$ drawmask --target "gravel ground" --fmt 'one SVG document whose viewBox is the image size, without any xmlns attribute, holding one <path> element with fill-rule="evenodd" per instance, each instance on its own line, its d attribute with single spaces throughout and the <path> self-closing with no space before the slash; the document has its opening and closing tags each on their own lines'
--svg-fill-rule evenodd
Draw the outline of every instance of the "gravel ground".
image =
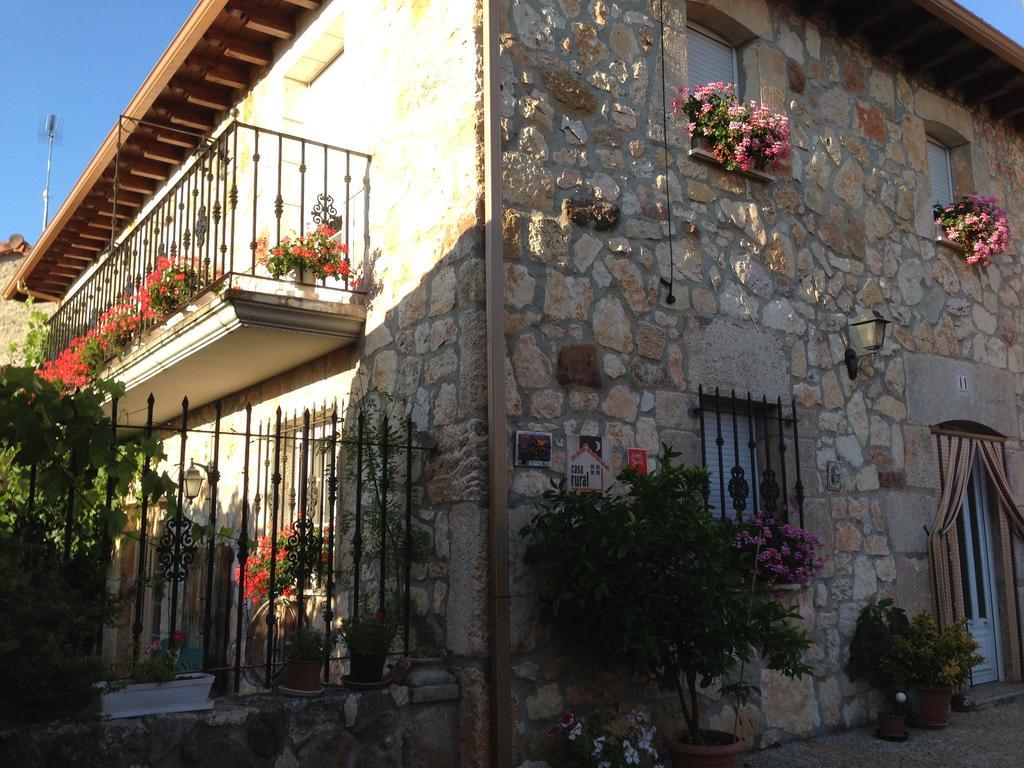
<svg viewBox="0 0 1024 768">
<path fill-rule="evenodd" d="M 910 739 L 901 743 L 890 743 L 873 737 L 874 726 L 787 744 L 758 752 L 749 752 L 741 757 L 740 764 L 746 768 L 956 768 L 963 766 L 982 768 L 1024 768 L 1024 702 L 1016 702 L 978 712 L 950 714 L 948 728 L 938 731 L 910 729 Z"/>
</svg>

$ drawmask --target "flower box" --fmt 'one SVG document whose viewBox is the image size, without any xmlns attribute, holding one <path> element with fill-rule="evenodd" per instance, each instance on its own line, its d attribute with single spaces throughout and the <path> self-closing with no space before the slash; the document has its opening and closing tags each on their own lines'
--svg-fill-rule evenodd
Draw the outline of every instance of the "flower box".
<svg viewBox="0 0 1024 768">
<path fill-rule="evenodd" d="M 934 222 L 935 232 L 935 243 L 950 249 L 962 256 L 966 250 L 959 244 L 951 240 L 946 236 L 944 227 L 939 222 Z"/>
<path fill-rule="evenodd" d="M 715 166 L 724 171 L 740 174 L 763 182 L 770 183 L 776 180 L 775 176 L 761 169 L 753 168 L 746 170 L 738 168 L 732 171 L 728 171 L 712 151 L 710 141 L 703 135 L 696 134 L 691 137 L 691 147 L 688 152 L 689 158 Z"/>
<path fill-rule="evenodd" d="M 101 712 L 105 717 L 115 719 L 148 715 L 213 709 L 214 703 L 209 694 L 215 678 L 212 674 L 199 673 L 182 675 L 171 682 L 130 684 L 114 690 L 103 690 L 100 697 Z M 101 688 L 107 688 L 106 683 L 100 683 Z"/>
</svg>

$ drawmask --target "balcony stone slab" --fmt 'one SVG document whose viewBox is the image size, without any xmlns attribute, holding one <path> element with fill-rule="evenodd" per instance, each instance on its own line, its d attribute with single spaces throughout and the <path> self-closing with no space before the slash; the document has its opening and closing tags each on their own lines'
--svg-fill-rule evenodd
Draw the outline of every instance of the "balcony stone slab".
<svg viewBox="0 0 1024 768">
<path fill-rule="evenodd" d="M 101 376 L 122 382 L 127 391 L 117 404 L 121 420 L 133 425 L 145 424 L 148 397 L 152 393 L 155 399 L 154 420 L 159 423 L 180 414 L 182 394 L 187 394 L 192 406 L 204 405 L 355 342 L 362 333 L 366 314 L 361 295 L 331 288 L 304 285 L 255 276 L 229 275 L 158 327 L 146 334 L 135 348 L 111 362 Z"/>
</svg>

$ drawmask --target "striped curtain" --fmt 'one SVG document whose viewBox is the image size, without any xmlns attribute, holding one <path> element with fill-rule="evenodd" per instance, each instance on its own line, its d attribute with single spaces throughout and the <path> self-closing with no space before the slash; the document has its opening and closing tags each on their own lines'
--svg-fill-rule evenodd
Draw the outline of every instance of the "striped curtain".
<svg viewBox="0 0 1024 768">
<path fill-rule="evenodd" d="M 936 612 L 940 626 L 946 626 L 965 616 L 961 571 L 959 538 L 956 525 L 976 457 L 982 460 L 997 499 L 997 518 L 999 566 L 1002 571 L 1003 615 L 1009 641 L 1005 662 L 1006 677 L 1020 681 L 1022 672 L 1022 653 L 1013 551 L 1013 534 L 1024 536 L 1024 516 L 1014 500 L 1005 471 L 1003 443 L 987 439 L 977 439 L 966 436 L 936 433 L 940 485 L 937 515 L 929 539 L 929 555 Z"/>
</svg>

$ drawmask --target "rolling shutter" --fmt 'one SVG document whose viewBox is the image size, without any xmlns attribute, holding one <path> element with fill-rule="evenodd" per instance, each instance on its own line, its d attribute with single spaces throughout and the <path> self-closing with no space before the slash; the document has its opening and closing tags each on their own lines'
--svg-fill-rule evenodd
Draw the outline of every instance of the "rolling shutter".
<svg viewBox="0 0 1024 768">
<path fill-rule="evenodd" d="M 693 27 L 687 27 L 687 58 L 689 86 L 691 90 L 697 86 L 719 81 L 736 84 L 735 52 L 732 47 L 717 39 Z"/>
<path fill-rule="evenodd" d="M 947 205 L 953 201 L 953 188 L 949 152 L 947 148 L 929 139 L 928 144 L 928 162 L 933 202 L 942 205 Z"/>
</svg>

